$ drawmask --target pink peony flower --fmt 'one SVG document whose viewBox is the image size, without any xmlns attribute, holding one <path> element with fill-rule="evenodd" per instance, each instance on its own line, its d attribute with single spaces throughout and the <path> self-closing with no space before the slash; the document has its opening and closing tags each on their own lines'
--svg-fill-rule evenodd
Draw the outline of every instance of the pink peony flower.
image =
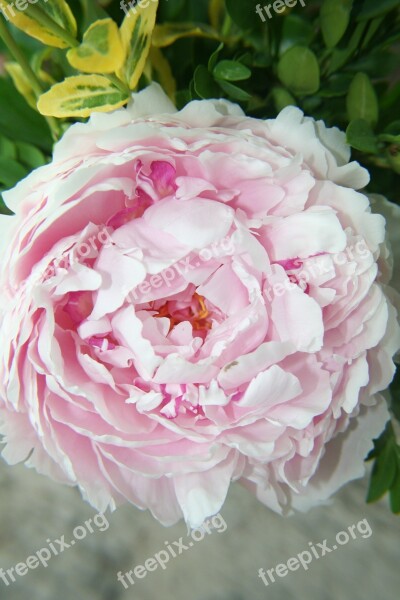
<svg viewBox="0 0 400 600">
<path fill-rule="evenodd" d="M 338 487 L 364 473 L 363 460 L 389 416 L 380 392 L 388 386 L 394 374 L 393 356 L 400 345 L 393 291 L 387 286 L 390 276 L 390 256 L 385 243 L 385 218 L 371 212 L 368 197 L 356 191 L 368 183 L 368 173 L 350 158 L 344 134 L 306 117 L 295 107 L 285 108 L 276 119 L 263 121 L 246 117 L 239 107 L 223 100 L 192 102 L 178 113 L 156 84 L 134 96 L 130 106 L 110 114 L 94 114 L 87 124 L 74 124 L 56 146 L 53 162 L 35 171 L 4 196 L 15 216 L 2 218 L 2 299 L 0 421 L 6 444 L 2 454 L 10 465 L 20 461 L 60 481 L 78 486 L 84 496 L 99 512 L 127 500 L 169 525 L 183 517 L 194 528 L 222 508 L 231 481 L 241 480 L 270 508 L 285 513 L 324 502 Z"/>
</svg>

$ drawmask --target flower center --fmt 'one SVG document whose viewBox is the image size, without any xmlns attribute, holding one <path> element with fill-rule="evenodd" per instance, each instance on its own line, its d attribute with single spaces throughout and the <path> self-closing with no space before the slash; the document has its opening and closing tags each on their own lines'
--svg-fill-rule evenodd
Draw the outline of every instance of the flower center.
<svg viewBox="0 0 400 600">
<path fill-rule="evenodd" d="M 167 317 L 170 321 L 170 327 L 169 332 L 179 323 L 186 321 L 190 322 L 194 330 L 199 336 L 204 337 L 208 330 L 212 329 L 212 321 L 209 317 L 210 313 L 206 305 L 204 297 L 194 292 L 189 306 L 183 306 L 183 303 L 175 300 L 171 300 L 167 301 L 157 309 L 154 309 L 154 301 L 150 309 L 158 311 L 154 318 Z"/>
</svg>

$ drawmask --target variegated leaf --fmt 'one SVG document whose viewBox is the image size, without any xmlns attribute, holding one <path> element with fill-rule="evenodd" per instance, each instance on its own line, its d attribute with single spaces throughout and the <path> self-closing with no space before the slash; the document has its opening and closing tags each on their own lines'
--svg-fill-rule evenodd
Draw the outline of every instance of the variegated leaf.
<svg viewBox="0 0 400 600">
<path fill-rule="evenodd" d="M 82 43 L 78 46 L 68 51 L 67 58 L 70 64 L 76 69 L 86 73 L 113 73 L 121 68 L 124 61 L 125 55 L 120 36 L 119 30 L 117 24 L 110 18 L 95 21 L 87 30 L 84 34 Z"/>
<path fill-rule="evenodd" d="M 127 16 L 125 17 L 120 29 L 122 41 L 126 57 L 126 60 L 122 68 L 116 74 L 127 83 L 130 89 L 135 89 L 143 72 L 150 49 L 152 33 L 155 25 L 156 15 L 158 4 L 158 0 L 151 0 L 151 4 L 145 7 L 144 5 L 131 8 Z"/>
<path fill-rule="evenodd" d="M 40 97 L 37 104 L 39 112 L 44 115 L 62 118 L 73 117 L 89 117 L 94 111 L 103 112 L 108 112 L 124 105 L 129 99 L 129 94 L 123 92 L 113 85 L 107 78 L 100 75 L 80 75 L 67 78 L 62 82 L 55 85 L 47 92 Z"/>
<path fill-rule="evenodd" d="M 32 17 L 29 13 L 29 4 L 26 11 L 16 9 L 14 0 L 0 0 L 0 7 L 6 19 L 27 34 L 45 44 L 53 47 L 62 48 L 68 47 L 67 43 Z M 76 36 L 77 30 L 77 25 L 73 14 L 69 6 L 65 0 L 42 0 L 38 8 L 61 27 L 73 36 Z"/>
</svg>

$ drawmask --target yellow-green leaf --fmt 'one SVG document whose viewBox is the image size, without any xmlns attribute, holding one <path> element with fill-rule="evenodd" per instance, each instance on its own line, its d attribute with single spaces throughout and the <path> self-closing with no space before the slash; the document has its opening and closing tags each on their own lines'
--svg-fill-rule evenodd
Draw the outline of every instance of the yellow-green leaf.
<svg viewBox="0 0 400 600">
<path fill-rule="evenodd" d="M 176 81 L 173 74 L 170 64 L 163 54 L 159 48 L 153 47 L 152 46 L 149 57 L 153 68 L 157 75 L 158 80 L 161 85 L 173 102 L 175 100 L 176 86 Z"/>
<path fill-rule="evenodd" d="M 105 19 L 98 20 L 91 25 L 84 34 L 82 43 L 78 46 L 68 51 L 67 58 L 70 64 L 76 69 L 86 73 L 113 73 L 122 67 L 125 56 L 117 24 L 110 18 Z"/>
<path fill-rule="evenodd" d="M 144 5 L 131 8 L 128 14 L 123 21 L 120 30 L 122 42 L 126 59 L 122 68 L 118 71 L 117 75 L 127 83 L 130 89 L 135 89 L 143 72 L 150 49 L 151 43 L 151 38 L 155 23 L 158 4 L 158 0 L 152 0 L 151 4 L 145 7 Z"/>
<path fill-rule="evenodd" d="M 222 24 L 223 19 L 225 10 L 225 0 L 210 0 L 209 7 L 208 11 L 211 24 L 214 29 L 219 30 Z"/>
<path fill-rule="evenodd" d="M 90 116 L 92 112 L 108 112 L 124 105 L 129 99 L 129 94 L 123 92 L 113 85 L 107 78 L 100 75 L 80 75 L 66 78 L 63 82 L 57 84 L 39 98 L 37 105 L 39 112 L 44 115 L 62 118 L 73 117 L 86 117 Z"/>
<path fill-rule="evenodd" d="M 324 0 L 320 13 L 320 20 L 322 33 L 325 43 L 328 48 L 333 48 L 342 38 L 348 27 L 353 3 L 353 0 Z"/>
<path fill-rule="evenodd" d="M 25 99 L 30 106 L 36 110 L 36 96 L 32 88 L 29 80 L 24 71 L 18 63 L 15 62 L 5 63 L 6 70 L 10 76 L 15 86 L 18 91 Z"/>
<path fill-rule="evenodd" d="M 152 42 L 155 47 L 165 47 L 173 44 L 176 40 L 187 37 L 200 37 L 214 39 L 219 39 L 218 33 L 210 27 L 205 25 L 197 25 L 195 26 L 191 23 L 163 23 L 165 24 L 155 26 Z"/>
<path fill-rule="evenodd" d="M 379 116 L 379 109 L 378 98 L 374 88 L 368 75 L 362 72 L 358 72 L 354 77 L 350 85 L 346 100 L 347 108 L 347 114 L 350 121 L 357 119 L 363 119 L 366 121 L 373 127 L 377 124 Z"/>
<path fill-rule="evenodd" d="M 277 69 L 280 81 L 293 93 L 300 96 L 313 94 L 319 89 L 320 83 L 320 70 L 318 60 L 314 52 L 305 46 L 298 45 L 290 48 L 280 58 Z"/>
<path fill-rule="evenodd" d="M 62 39 L 32 17 L 29 12 L 30 6 L 28 2 L 25 10 L 18 10 L 15 6 L 15 0 L 0 0 L 0 7 L 5 17 L 14 25 L 25 33 L 47 45 L 59 48 L 65 48 L 69 45 Z M 76 36 L 77 30 L 77 25 L 73 14 L 69 6 L 65 0 L 41 0 L 40 5 L 34 7 L 39 9 L 66 31 L 73 36 Z"/>
</svg>

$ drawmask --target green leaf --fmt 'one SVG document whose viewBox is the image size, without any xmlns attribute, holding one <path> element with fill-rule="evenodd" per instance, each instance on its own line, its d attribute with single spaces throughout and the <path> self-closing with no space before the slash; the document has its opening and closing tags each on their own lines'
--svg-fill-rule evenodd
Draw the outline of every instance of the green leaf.
<svg viewBox="0 0 400 600">
<path fill-rule="evenodd" d="M 82 6 L 83 16 L 83 29 L 86 30 L 91 24 L 100 19 L 106 18 L 109 16 L 104 9 L 100 7 L 97 3 L 92 0 L 79 0 Z"/>
<path fill-rule="evenodd" d="M 285 89 L 280 87 L 277 87 L 272 90 L 272 93 L 276 109 L 279 113 L 284 108 L 289 105 L 296 106 L 297 104 L 295 100 L 291 94 Z"/>
<path fill-rule="evenodd" d="M 18 161 L 24 165 L 31 170 L 38 168 L 46 163 L 46 159 L 42 152 L 37 148 L 33 145 L 22 142 L 16 142 L 16 147 L 18 154 Z"/>
<path fill-rule="evenodd" d="M 390 87 L 384 96 L 380 98 L 380 107 L 382 111 L 395 116 L 397 112 L 397 108 L 400 102 L 400 82 L 399 82 Z"/>
<path fill-rule="evenodd" d="M 370 484 L 367 497 L 367 503 L 371 503 L 376 501 L 382 497 L 391 487 L 394 481 L 396 475 L 397 463 L 395 447 L 392 437 L 385 445 L 377 457 L 374 464 L 371 476 Z"/>
<path fill-rule="evenodd" d="M 386 134 L 397 135 L 395 136 L 400 135 L 400 120 L 396 120 L 391 123 L 385 128 L 384 133 Z"/>
<path fill-rule="evenodd" d="M 221 42 L 216 49 L 210 56 L 208 63 L 208 67 L 209 71 L 212 71 L 217 62 L 219 54 L 225 45 Z"/>
<path fill-rule="evenodd" d="M 335 48 L 332 54 L 332 56 L 328 71 L 328 76 L 341 68 L 347 63 L 354 53 L 358 50 L 361 40 L 366 28 L 368 27 L 368 23 L 362 23 L 358 24 L 355 29 L 346 48 L 341 49 Z"/>
<path fill-rule="evenodd" d="M 355 75 L 355 76 L 350 86 L 346 101 L 347 105 L 347 113 L 349 121 L 356 119 L 363 119 L 368 122 L 371 126 L 375 126 L 379 117 L 379 111 L 377 95 L 367 74 L 360 72 Z"/>
<path fill-rule="evenodd" d="M 392 512 L 396 514 L 400 514 L 400 458 L 398 458 L 397 463 L 396 475 L 390 490 L 390 504 Z M 400 451 L 400 448 L 397 449 Z"/>
<path fill-rule="evenodd" d="M 367 462 L 372 459 L 377 457 L 384 449 L 386 445 L 394 442 L 394 433 L 393 426 L 389 420 L 384 430 L 379 437 L 373 440 L 374 444 L 374 448 L 370 452 L 366 459 Z"/>
<path fill-rule="evenodd" d="M 400 422 L 400 367 L 398 366 L 396 371 L 395 376 L 390 386 L 390 391 L 392 400 L 391 405 L 391 409 L 396 419 Z M 400 122 L 399 123 L 400 126 Z"/>
<path fill-rule="evenodd" d="M 359 20 L 365 20 L 374 18 L 378 16 L 386 13 L 394 9 L 399 7 L 399 0 L 365 0 L 363 7 L 357 18 Z"/>
<path fill-rule="evenodd" d="M 291 47 L 297 45 L 306 46 L 310 43 L 313 36 L 314 29 L 312 24 L 297 14 L 291 13 L 284 17 L 283 23 L 281 41 L 279 50 L 280 56 Z"/>
<path fill-rule="evenodd" d="M 186 106 L 193 98 L 193 94 L 192 92 L 193 90 L 195 94 L 195 92 L 193 84 L 193 79 L 190 83 L 188 88 L 183 90 L 179 90 L 176 92 L 175 99 L 175 104 L 179 111 L 180 110 Z"/>
<path fill-rule="evenodd" d="M 209 72 L 207 68 L 203 65 L 199 65 L 196 69 L 194 73 L 194 88 L 199 97 L 205 99 L 212 98 L 216 98 L 220 97 L 220 91 L 218 86 Z"/>
<path fill-rule="evenodd" d="M 178 20 L 181 18 L 184 11 L 187 6 L 187 0 L 177 0 L 171 1 L 167 0 L 167 2 L 161 2 L 159 8 L 160 21 L 162 22 Z"/>
<path fill-rule="evenodd" d="M 235 100 L 242 101 L 246 101 L 251 99 L 251 95 L 242 89 L 235 85 L 226 81 L 219 80 L 218 82 L 220 86 L 226 93 L 231 98 Z"/>
<path fill-rule="evenodd" d="M 395 144 L 400 144 L 400 121 L 395 121 L 388 125 L 385 129 L 383 133 L 378 136 L 379 141 Z"/>
<path fill-rule="evenodd" d="M 363 119 L 356 119 L 351 121 L 346 132 L 348 145 L 360 151 L 374 154 L 378 153 L 376 137 L 369 123 Z"/>
<path fill-rule="evenodd" d="M 21 180 L 27 175 L 27 170 L 21 165 L 16 161 L 11 159 L 5 158 L 0 158 L 0 185 L 8 189 L 13 187 Z"/>
<path fill-rule="evenodd" d="M 363 39 L 361 48 L 366 48 L 370 42 L 377 32 L 379 32 L 381 28 L 381 26 L 385 18 L 385 16 L 380 17 L 376 18 L 370 22 L 367 33 L 366 34 Z"/>
<path fill-rule="evenodd" d="M 11 81 L 0 77 L 0 133 L 11 139 L 34 144 L 46 152 L 50 153 L 53 145 L 51 135 L 46 122 L 44 118 L 28 106 L 24 99 L 19 95 Z"/>
<path fill-rule="evenodd" d="M 17 157 L 17 152 L 15 144 L 5 137 L 1 135 L 0 136 L 0 157 L 3 158 L 16 159 Z"/>
<path fill-rule="evenodd" d="M 258 26 L 265 26 L 261 18 L 256 11 L 256 6 L 261 3 L 256 0 L 227 0 L 225 2 L 228 13 L 237 26 L 244 30 L 252 29 Z"/>
<path fill-rule="evenodd" d="M 14 214 L 6 205 L 3 198 L 2 193 L 5 190 L 1 188 L 0 189 L 0 214 L 7 215 L 12 215 Z"/>
<path fill-rule="evenodd" d="M 112 19 L 108 18 L 94 22 L 87 30 L 84 34 L 82 43 L 77 47 L 70 49 L 67 54 L 67 58 L 70 64 L 77 70 L 87 73 L 113 73 L 122 67 L 125 58 L 125 54 L 120 37 L 118 26 Z"/>
<path fill-rule="evenodd" d="M 320 83 L 320 74 L 318 62 L 314 53 L 306 47 L 300 46 L 295 46 L 286 51 L 279 61 L 278 66 L 278 76 L 280 80 L 290 91 L 299 96 L 312 94 L 318 91 Z"/>
<path fill-rule="evenodd" d="M 117 108 L 127 103 L 129 99 L 129 94 L 121 91 L 109 82 L 107 78 L 100 75 L 80 75 L 67 78 L 62 82 L 55 85 L 47 92 L 41 95 L 38 101 L 38 109 L 41 114 L 51 116 L 62 118 L 73 117 L 89 117 L 93 111 L 108 112 Z"/>
<path fill-rule="evenodd" d="M 230 60 L 223 60 L 216 64 L 213 70 L 213 74 L 216 78 L 229 81 L 236 81 L 245 80 L 251 77 L 251 72 L 249 68 L 242 64 L 236 61 Z"/>
<path fill-rule="evenodd" d="M 348 73 L 341 73 L 339 74 L 334 74 L 330 77 L 328 82 L 325 87 L 321 88 L 319 91 L 319 96 L 325 98 L 345 97 L 347 95 L 350 84 L 353 78 L 353 75 Z"/>
<path fill-rule="evenodd" d="M 333 48 L 342 38 L 348 27 L 350 19 L 350 15 L 352 8 L 353 0 L 325 0 L 321 9 L 320 18 L 322 33 L 325 43 L 328 48 Z"/>
</svg>

